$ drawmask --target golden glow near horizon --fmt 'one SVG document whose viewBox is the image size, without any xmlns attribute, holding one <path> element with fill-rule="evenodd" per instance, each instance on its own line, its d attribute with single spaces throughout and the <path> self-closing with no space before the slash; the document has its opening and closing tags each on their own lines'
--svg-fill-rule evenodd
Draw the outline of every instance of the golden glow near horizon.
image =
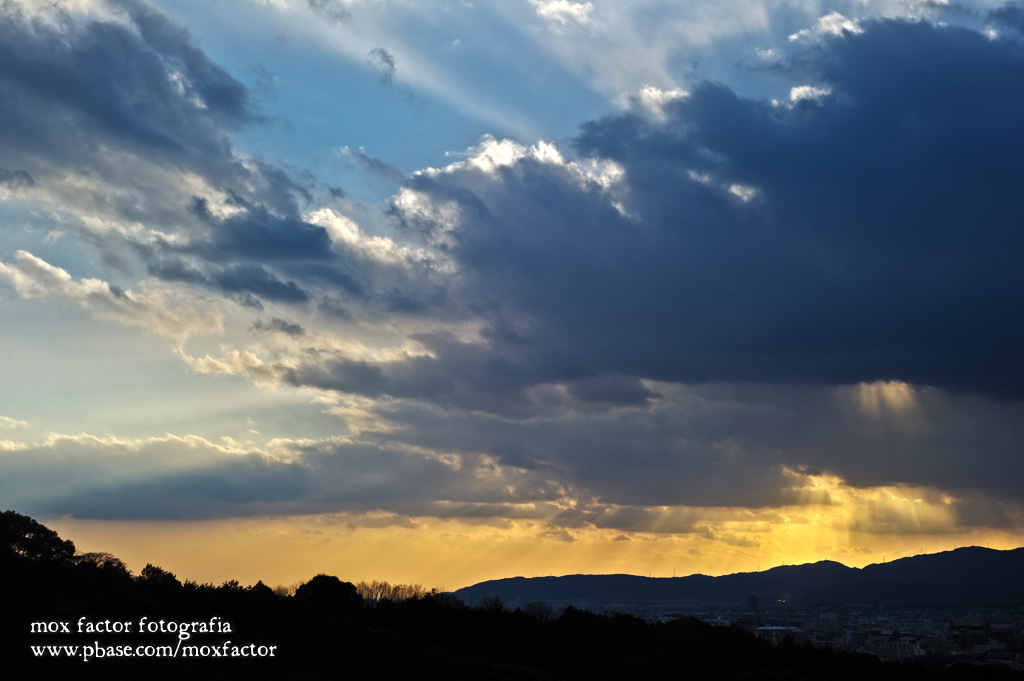
<svg viewBox="0 0 1024 681">
<path fill-rule="evenodd" d="M 151 562 L 185 579 L 218 584 L 233 578 L 247 585 L 260 580 L 272 586 L 296 584 L 322 572 L 350 581 L 381 579 L 451 590 L 489 579 L 518 576 L 625 573 L 666 577 L 699 573 L 716 575 L 768 569 L 780 565 L 832 560 L 854 567 L 974 544 L 1005 550 L 1024 544 L 1021 531 L 958 527 L 953 498 L 921 487 L 853 488 L 834 476 L 808 476 L 815 498 L 829 501 L 767 509 L 711 508 L 653 509 L 698 518 L 689 533 L 662 533 L 592 528 L 559 528 L 543 522 L 496 519 L 480 523 L 374 514 L 349 514 L 179 522 L 50 520 L 46 523 L 74 542 L 80 551 L 107 551 L 123 559 L 135 573 Z"/>
</svg>

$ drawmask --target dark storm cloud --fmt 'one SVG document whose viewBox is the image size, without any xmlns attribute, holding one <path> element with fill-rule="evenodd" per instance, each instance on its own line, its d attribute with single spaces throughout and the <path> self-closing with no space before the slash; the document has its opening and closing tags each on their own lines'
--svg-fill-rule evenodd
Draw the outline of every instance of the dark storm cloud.
<svg viewBox="0 0 1024 681">
<path fill-rule="evenodd" d="M 384 48 L 378 47 L 371 49 L 367 56 L 367 60 L 372 70 L 376 73 L 382 84 L 387 85 L 391 85 L 396 71 L 396 58 Z"/>
<path fill-rule="evenodd" d="M 168 437 L 138 442 L 111 442 L 82 435 L 73 437 L 56 436 L 47 443 L 5 455 L 8 473 L 0 482 L 4 498 L 33 514 L 105 519 L 202 519 L 277 514 L 284 515 L 342 511 L 361 512 L 384 510 L 413 516 L 462 517 L 500 516 L 509 503 L 545 502 L 559 497 L 560 486 L 513 472 L 500 474 L 483 462 L 467 459 L 457 468 L 432 458 L 359 444 L 295 443 L 288 449 L 297 460 L 279 460 L 257 451 L 225 451 L 202 439 Z"/>
<path fill-rule="evenodd" d="M 852 394 L 824 388 L 717 385 L 698 389 L 670 387 L 652 408 L 629 408 L 601 416 L 579 413 L 518 423 L 464 410 L 440 415 L 435 408 L 401 401 L 379 409 L 389 428 L 362 436 L 360 442 L 291 442 L 269 452 L 226 450 L 200 438 L 167 436 L 132 442 L 55 434 L 44 443 L 5 452 L 5 475 L 0 481 L 3 497 L 35 513 L 97 518 L 204 518 L 345 511 L 356 513 L 381 510 L 402 515 L 448 518 L 553 518 L 554 527 L 594 527 L 635 531 L 685 533 L 706 531 L 710 507 L 762 508 L 790 504 L 831 504 L 827 491 L 812 489 L 795 469 L 802 460 L 819 466 L 819 472 L 842 472 L 856 486 L 911 484 L 909 495 L 948 510 L 962 526 L 1018 528 L 1022 522 L 1019 480 L 1024 471 L 1014 455 L 1021 436 L 1020 413 L 1009 404 L 927 390 L 909 412 L 871 413 L 858 409 Z M 882 498 L 860 505 L 855 525 L 867 531 L 946 533 L 951 526 L 937 516 L 931 524 Z"/>
<path fill-rule="evenodd" d="M 171 22 L 167 17 L 141 0 L 116 0 L 111 4 L 115 7 L 123 7 L 128 13 L 143 39 L 153 50 L 162 55 L 167 65 L 181 69 L 189 75 L 193 90 L 207 108 L 212 108 L 221 116 L 236 120 L 245 120 L 252 116 L 248 93 L 244 87 L 213 62 L 198 48 L 194 46 L 187 31 Z"/>
<path fill-rule="evenodd" d="M 0 167 L 0 185 L 4 185 L 16 189 L 24 187 L 31 187 L 35 185 L 34 181 L 28 173 L 22 170 L 10 170 Z"/>
<path fill-rule="evenodd" d="M 412 176 L 391 211 L 396 223 L 445 253 L 457 270 L 434 307 L 410 305 L 402 309 L 413 316 L 442 309 L 487 323 L 477 339 L 436 332 L 409 336 L 428 352 L 380 360 L 353 359 L 329 348 L 298 359 L 259 370 L 291 385 L 394 400 L 376 408 L 392 430 L 377 436 L 382 443 L 492 456 L 505 469 L 562 483 L 608 508 L 576 509 L 559 522 L 638 529 L 656 522 L 648 506 L 760 507 L 830 501 L 826 492 L 807 488 L 806 474 L 836 474 L 855 487 L 914 484 L 1020 502 L 1020 408 L 1024 319 L 1015 314 L 1024 286 L 1021 268 L 1024 172 L 1014 156 L 1024 145 L 1023 53 L 1016 43 L 922 23 L 876 22 L 807 49 L 779 67 L 796 86 L 813 85 L 817 96 L 775 104 L 742 98 L 724 86 L 704 82 L 663 107 L 664 118 L 633 111 L 591 123 L 569 145 L 579 166 L 530 154 L 505 164 L 465 163 Z M 858 391 L 885 391 L 889 379 L 924 385 L 906 405 L 864 402 Z M 614 161 L 624 172 L 618 181 L 580 172 L 590 159 Z M 992 508 L 958 502 L 962 517 L 1003 522 Z M 662 525 L 688 532 L 698 521 L 674 516 Z M 881 508 L 867 523 L 882 524 L 895 511 Z M 395 291 L 394 300 L 409 301 L 413 286 Z M 386 296 L 367 294 L 379 307 L 391 310 Z"/>
<path fill-rule="evenodd" d="M 296 303 L 308 300 L 309 296 L 293 281 L 283 282 L 262 266 L 255 264 L 238 264 L 225 269 L 217 273 L 214 281 L 222 291 L 234 292 L 251 293 L 267 300 Z"/>
<path fill-rule="evenodd" d="M 625 408 L 609 412 L 590 413 L 584 409 L 552 410 L 544 417 L 523 421 L 512 421 L 481 413 L 451 412 L 440 418 L 431 410 L 404 403 L 380 414 L 401 427 L 380 435 L 382 442 L 402 442 L 454 452 L 483 452 L 495 457 L 502 466 L 559 481 L 596 502 L 626 506 L 769 506 L 792 502 L 801 483 L 783 472 L 787 460 L 777 445 L 789 441 L 782 433 L 792 426 L 792 415 L 781 419 L 779 408 L 762 404 L 706 399 L 696 394 L 684 394 L 644 408 Z M 596 522 L 590 515 L 579 515 L 579 522 Z"/>
<path fill-rule="evenodd" d="M 181 249 L 195 253 L 207 260 L 220 261 L 236 259 L 250 259 L 258 261 L 273 261 L 299 259 L 326 259 L 331 257 L 330 240 L 325 230 L 321 227 L 309 224 L 296 217 L 275 215 L 263 206 L 235 197 L 227 204 L 234 208 L 240 209 L 240 213 L 221 219 L 211 216 L 206 200 L 194 197 L 190 204 L 190 212 L 211 228 L 211 237 Z"/>
<path fill-rule="evenodd" d="M 854 486 L 914 484 L 1021 500 L 1021 403 L 991 398 L 1024 398 L 1022 294 L 1024 147 L 1024 60 L 1019 44 L 957 29 L 902 22 L 864 23 L 864 33 L 831 38 L 778 66 L 794 84 L 831 88 L 831 94 L 778 105 L 743 98 L 722 85 L 704 83 L 664 107 L 664 118 L 630 112 L 589 123 L 562 151 L 582 166 L 529 157 L 487 171 L 470 163 L 408 177 L 402 187 L 458 214 L 395 201 L 392 217 L 447 258 L 445 263 L 374 265 L 301 217 L 311 185 L 265 160 L 241 157 L 229 135 L 258 119 L 245 88 L 193 46 L 187 35 L 143 4 L 121 3 L 130 23 L 32 24 L 0 3 L 0 185 L 22 192 L 49 192 L 90 214 L 110 215 L 157 230 L 139 242 L 118 234 L 95 236 L 97 246 L 133 253 L 154 277 L 215 290 L 258 310 L 261 300 L 305 304 L 347 319 L 428 322 L 433 330 L 405 336 L 427 352 L 380 360 L 352 359 L 282 318 L 256 322 L 251 329 L 302 337 L 302 353 L 267 366 L 245 355 L 255 379 L 383 399 L 373 407 L 388 426 L 357 444 L 295 445 L 296 460 L 173 440 L 131 445 L 69 438 L 6 453 L 2 494 L 29 512 L 111 518 L 205 517 L 352 510 L 460 517 L 535 517 L 537 510 L 510 510 L 505 503 L 551 502 L 564 493 L 580 502 L 556 521 L 566 526 L 699 531 L 698 516 L 662 517 L 654 505 L 761 507 L 828 499 L 791 471 L 838 473 Z M 925 391 L 906 409 L 866 407 L 857 400 L 856 383 L 895 379 L 987 395 Z M 1013 508 L 977 502 L 955 506 L 965 524 L 1012 524 Z M 590 158 L 612 160 L 625 171 L 621 180 L 599 181 L 578 171 Z M 394 58 L 379 47 L 369 55 L 385 83 L 394 75 Z M 89 198 L 73 195 L 68 173 L 105 185 Z M 485 324 L 478 338 L 436 330 L 466 320 Z M 463 468 L 407 451 L 432 451 L 464 457 Z M 889 508 L 864 522 L 895 522 Z M 364 155 L 355 159 L 369 171 L 379 159 Z M 993 20 L 1013 23 L 1010 6 Z M 194 179 L 211 191 L 197 197 Z"/>
<path fill-rule="evenodd" d="M 1024 34 L 1024 9 L 1013 3 L 1008 3 L 1002 7 L 990 11 L 988 14 L 989 19 L 999 24 L 1013 28 Z"/>
<path fill-rule="evenodd" d="M 563 166 L 527 157 L 487 173 L 471 165 L 411 178 L 406 185 L 440 204 L 456 202 L 463 217 L 453 231 L 424 213 L 396 206 L 395 215 L 406 226 L 437 238 L 462 268 L 461 296 L 482 308 L 499 309 L 524 343 L 491 342 L 529 371 L 533 382 L 612 375 L 688 381 L 755 381 L 793 383 L 850 383 L 888 379 L 1016 398 L 1024 397 L 1024 369 L 1019 350 L 1024 340 L 1024 318 L 1014 312 L 1024 291 L 1024 236 L 1019 223 L 1024 210 L 1024 173 L 1016 151 L 1024 147 L 1024 89 L 1024 53 L 1015 41 L 993 40 L 969 30 L 895 21 L 864 23 L 864 32 L 836 37 L 792 59 L 785 67 L 794 84 L 832 88 L 830 96 L 777 105 L 742 98 L 724 86 L 706 83 L 666 106 L 664 122 L 638 113 L 615 116 L 586 125 L 574 144 L 579 156 L 614 160 L 626 171 L 620 211 L 596 182 L 585 183 Z"/>
<path fill-rule="evenodd" d="M 299 324 L 275 317 L 268 322 L 263 320 L 258 320 L 254 322 L 250 328 L 251 331 L 264 332 L 278 332 L 283 333 L 293 338 L 299 337 L 305 334 L 306 330 Z"/>
<path fill-rule="evenodd" d="M 169 257 L 151 261 L 148 266 L 148 272 L 152 275 L 167 281 L 178 281 L 195 284 L 212 285 L 211 280 L 201 271 L 181 258 Z M 151 249 L 146 252 L 155 259 L 155 252 Z"/>
<path fill-rule="evenodd" d="M 24 20 L 16 6 L 5 4 L 0 12 L 0 113 L 5 123 L 0 142 L 6 160 L 21 159 L 44 168 L 62 162 L 76 168 L 92 166 L 100 146 L 137 149 L 181 165 L 200 165 L 211 172 L 227 158 L 229 166 L 233 158 L 225 132 L 254 119 L 246 89 L 192 45 L 186 34 L 140 3 L 118 3 L 132 20 L 132 26 L 96 21 L 58 26 Z"/>
<path fill-rule="evenodd" d="M 442 406 L 504 415 L 511 418 L 523 418 L 535 415 L 546 405 L 537 403 L 528 393 L 534 374 L 530 368 L 518 362 L 494 353 L 492 348 L 479 344 L 463 342 L 447 334 L 420 334 L 413 337 L 434 355 L 406 355 L 389 362 L 373 362 L 351 359 L 330 350 L 322 350 L 306 361 L 279 369 L 283 381 L 297 387 L 311 387 L 372 397 L 390 396 L 400 398 L 427 400 Z M 630 403 L 636 400 L 634 391 L 627 396 Z"/>
<path fill-rule="evenodd" d="M 604 402 L 621 405 L 634 405 L 645 404 L 650 399 L 659 395 L 655 392 L 650 390 L 638 379 L 629 377 L 611 376 L 602 376 L 571 382 L 567 386 L 568 392 L 575 397 L 585 402 Z"/>
<path fill-rule="evenodd" d="M 391 427 L 375 437 L 384 447 L 412 446 L 464 454 L 487 453 L 502 466 L 563 484 L 596 503 L 627 507 L 772 507 L 788 504 L 835 504 L 826 490 L 809 488 L 808 475 L 838 475 L 853 487 L 922 486 L 954 495 L 959 500 L 953 511 L 977 518 L 983 517 L 978 499 L 1004 500 L 1019 506 L 1024 500 L 1017 481 L 1024 472 L 1024 463 L 1017 454 L 1024 434 L 1021 405 L 931 389 L 915 391 L 909 402 L 876 408 L 863 400 L 868 387 L 847 388 L 717 384 L 705 386 L 659 386 L 660 396 L 647 405 L 591 413 L 573 403 L 550 406 L 531 419 L 515 421 L 468 409 L 439 413 L 435 407 L 407 400 L 379 406 L 377 412 Z M 579 514 L 578 522 L 603 523 L 608 509 Z M 1003 501 L 993 501 L 992 508 L 1001 508 Z"/>
<path fill-rule="evenodd" d="M 141 238 L 134 232 L 90 232 L 86 224 L 68 220 L 66 229 L 78 229 L 83 239 L 125 270 L 132 257 L 140 258 L 149 272 L 167 280 L 198 284 L 236 298 L 241 291 L 258 308 L 260 299 L 299 303 L 309 298 L 299 279 L 302 265 L 317 261 L 330 269 L 338 257 L 324 228 L 304 222 L 301 212 L 312 202 L 316 181 L 294 174 L 267 160 L 237 154 L 230 135 L 262 120 L 247 89 L 194 45 L 187 32 L 146 3 L 121 0 L 109 4 L 121 21 L 74 19 L 59 21 L 27 20 L 15 5 L 0 4 L 0 154 L 0 186 L 17 190 L 30 201 L 34 196 L 77 215 L 138 224 L 155 231 Z M 293 263 L 281 280 L 263 265 Z M 335 275 L 353 279 L 347 271 Z"/>
<path fill-rule="evenodd" d="M 179 258 L 164 258 L 149 264 L 148 269 L 149 273 L 166 281 L 179 281 L 197 285 L 227 294 L 241 294 L 240 298 L 235 296 L 242 304 L 259 309 L 263 308 L 258 299 L 289 303 L 300 303 L 309 300 L 309 294 L 292 280 L 283 281 L 264 266 L 253 263 L 236 264 L 223 267 L 205 266 L 202 271 Z"/>
<path fill-rule="evenodd" d="M 301 265 L 302 275 L 308 279 L 325 283 L 336 291 L 355 295 L 362 298 L 367 296 L 362 284 L 357 281 L 353 275 L 348 273 L 344 267 L 337 263 L 314 262 Z"/>
<path fill-rule="evenodd" d="M 504 418 L 521 419 L 553 413 L 558 410 L 601 411 L 614 407 L 643 405 L 659 395 L 636 378 L 614 375 L 601 375 L 574 380 L 561 374 L 566 380 L 563 391 L 551 386 L 535 386 L 539 367 L 531 366 L 512 356 L 497 354 L 489 347 L 476 343 L 467 343 L 445 334 L 419 334 L 412 337 L 430 351 L 432 355 L 409 355 L 387 362 L 372 363 L 319 352 L 313 361 L 300 363 L 284 372 L 284 380 L 298 387 L 311 386 L 323 389 L 375 397 L 385 396 L 427 400 L 442 406 L 499 415 Z"/>
</svg>

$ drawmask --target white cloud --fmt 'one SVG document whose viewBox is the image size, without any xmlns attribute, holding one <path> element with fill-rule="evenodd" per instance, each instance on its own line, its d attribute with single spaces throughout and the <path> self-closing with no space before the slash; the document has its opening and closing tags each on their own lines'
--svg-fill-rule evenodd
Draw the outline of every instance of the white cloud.
<svg viewBox="0 0 1024 681">
<path fill-rule="evenodd" d="M 557 22 L 563 26 L 569 23 L 587 24 L 589 20 L 589 15 L 594 8 L 591 2 L 578 3 L 567 0 L 530 0 L 530 3 L 534 6 L 538 16 L 548 20 Z"/>
<path fill-rule="evenodd" d="M 39 2 L 35 0 L 9 0 L 3 4 L 15 6 L 25 16 L 35 22 L 41 22 L 55 26 L 70 20 L 79 21 L 97 18 L 101 18 L 105 21 L 118 21 L 123 19 L 115 4 L 104 0 L 63 0 L 59 2 Z"/>
<path fill-rule="evenodd" d="M 478 144 L 467 150 L 465 160 L 456 162 L 442 168 L 429 168 L 416 173 L 436 176 L 446 174 L 453 174 L 470 169 L 483 172 L 485 181 L 481 189 L 498 175 L 498 170 L 507 168 L 520 172 L 518 168 L 522 161 L 531 161 L 562 170 L 582 188 L 594 183 L 607 192 L 618 189 L 625 183 L 625 172 L 621 165 L 606 159 L 569 160 L 565 158 L 555 144 L 541 141 L 527 147 L 509 139 L 496 140 L 492 135 L 485 135 Z"/>
<path fill-rule="evenodd" d="M 17 420 L 7 416 L 0 416 L 0 429 L 12 429 L 22 427 L 28 427 L 27 421 Z"/>
<path fill-rule="evenodd" d="M 836 11 L 832 11 L 827 15 L 820 17 L 813 28 L 801 30 L 789 36 L 789 41 L 794 42 L 800 40 L 811 40 L 826 36 L 841 36 L 846 32 L 857 34 L 864 32 L 857 20 L 848 18 Z"/>
<path fill-rule="evenodd" d="M 791 88 L 790 95 L 790 103 L 796 103 L 805 100 L 816 101 L 832 93 L 831 88 L 825 87 L 817 87 L 809 85 L 804 85 Z"/>
<path fill-rule="evenodd" d="M 163 293 L 153 290 L 136 293 L 116 287 L 103 280 L 92 278 L 75 279 L 64 269 L 52 265 L 26 251 L 15 251 L 13 263 L 0 262 L 0 279 L 5 279 L 22 298 L 49 298 L 74 303 L 90 311 L 98 317 L 115 321 L 124 325 L 140 327 L 150 332 L 179 339 L 202 333 L 220 333 L 223 328 L 222 314 L 208 304 L 199 305 L 198 301 L 172 303 Z"/>
<path fill-rule="evenodd" d="M 671 103 L 687 97 L 689 93 L 679 88 L 668 90 L 663 90 L 650 85 L 645 85 L 638 93 L 625 97 L 626 105 L 631 109 L 646 113 L 661 121 L 666 120 L 667 116 L 665 109 Z"/>
<path fill-rule="evenodd" d="M 304 218 L 310 223 L 324 228 L 334 243 L 347 253 L 358 253 L 369 259 L 383 264 L 403 266 L 414 263 L 427 263 L 441 265 L 439 261 L 443 256 L 423 248 L 413 248 L 399 244 L 387 237 L 368 234 L 362 230 L 356 222 L 344 215 L 330 208 L 323 208 L 312 212 Z"/>
<path fill-rule="evenodd" d="M 748 202 L 757 196 L 761 192 L 757 188 L 740 184 L 731 184 L 728 188 L 729 192 L 744 202 Z"/>
<path fill-rule="evenodd" d="M 277 385 L 283 378 L 286 371 L 293 368 L 289 364 L 279 363 L 266 363 L 251 351 L 231 350 L 226 350 L 222 356 L 218 358 L 207 355 L 201 357 L 193 357 L 180 350 L 175 350 L 187 364 L 194 370 L 204 374 L 218 374 L 250 377 L 256 385 L 272 386 Z"/>
</svg>

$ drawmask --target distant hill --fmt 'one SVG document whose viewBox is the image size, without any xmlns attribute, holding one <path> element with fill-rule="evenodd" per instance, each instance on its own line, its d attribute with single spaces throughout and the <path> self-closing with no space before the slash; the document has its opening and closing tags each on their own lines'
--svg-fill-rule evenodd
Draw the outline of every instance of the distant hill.
<svg viewBox="0 0 1024 681">
<path fill-rule="evenodd" d="M 988 605 L 1009 606 L 1024 605 L 1024 548 L 1002 551 L 976 547 L 966 547 L 951 551 L 911 557 L 854 569 L 833 561 L 778 567 L 762 572 L 740 573 L 716 577 L 701 575 L 673 578 L 651 578 L 629 575 L 577 575 L 531 578 L 518 577 L 486 581 L 456 591 L 455 595 L 468 603 L 496 597 L 507 603 L 541 601 L 553 604 L 574 604 L 584 607 L 640 606 L 657 603 L 695 604 L 705 602 L 744 601 L 753 594 L 763 604 L 781 600 L 811 603 L 853 603 L 887 605 L 978 606 Z"/>
</svg>

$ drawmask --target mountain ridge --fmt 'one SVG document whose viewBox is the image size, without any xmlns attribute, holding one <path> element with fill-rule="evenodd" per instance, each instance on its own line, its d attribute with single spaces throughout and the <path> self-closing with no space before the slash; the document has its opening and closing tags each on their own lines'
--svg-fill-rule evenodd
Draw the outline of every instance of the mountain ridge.
<svg viewBox="0 0 1024 681">
<path fill-rule="evenodd" d="M 923 604 L 940 606 L 999 605 L 1024 605 L 1024 548 L 1001 550 L 972 546 L 930 554 L 922 554 L 857 568 L 826 560 L 796 565 L 777 566 L 764 571 L 735 573 L 719 576 L 697 574 L 681 577 L 647 577 L 625 574 L 518 577 L 484 581 L 455 591 L 456 596 L 467 602 L 496 597 L 506 602 L 589 603 L 597 607 L 627 604 L 743 601 L 754 595 L 764 603 L 778 601 L 814 603 L 858 603 L 884 605 Z"/>
</svg>

